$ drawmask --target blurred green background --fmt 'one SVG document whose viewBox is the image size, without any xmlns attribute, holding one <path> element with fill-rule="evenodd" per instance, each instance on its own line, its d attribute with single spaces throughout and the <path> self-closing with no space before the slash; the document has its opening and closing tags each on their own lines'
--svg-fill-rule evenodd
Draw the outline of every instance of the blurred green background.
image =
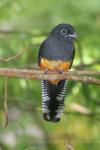
<svg viewBox="0 0 100 150">
<path fill-rule="evenodd" d="M 4 96 L 4 78 L 0 76 L 0 150 L 62 150 L 99 150 L 100 148 L 100 87 L 96 85 L 83 84 L 70 81 L 69 86 L 67 93 L 66 104 L 64 114 L 62 120 L 57 124 L 45 122 L 42 117 L 41 102 L 41 88 L 40 81 L 24 79 L 21 78 L 19 79 L 12 78 L 8 79 L 8 97 L 9 119 L 9 123 L 6 129 L 1 127 L 4 121 L 4 110 L 3 106 Z M 37 66 L 37 56 L 40 44 L 45 38 L 54 26 L 60 23 L 68 23 L 74 25 L 78 34 L 78 38 L 79 46 L 76 42 L 76 53 L 72 70 L 100 70 L 100 0 L 83 0 L 85 1 L 77 0 L 32 0 L 0 0 L 0 67 L 15 68 L 26 68 L 31 69 Z M 17 59 L 8 62 L 4 62 L 1 58 L 7 58 L 15 55 L 18 53 L 30 45 L 31 45 L 27 52 Z"/>
</svg>

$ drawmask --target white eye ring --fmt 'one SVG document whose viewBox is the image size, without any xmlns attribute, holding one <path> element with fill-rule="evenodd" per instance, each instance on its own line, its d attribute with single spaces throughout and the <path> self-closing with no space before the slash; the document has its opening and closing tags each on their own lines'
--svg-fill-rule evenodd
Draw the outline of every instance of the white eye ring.
<svg viewBox="0 0 100 150">
<path fill-rule="evenodd" d="M 61 32 L 62 36 L 63 35 L 67 34 L 67 30 L 66 29 L 62 29 Z"/>
</svg>

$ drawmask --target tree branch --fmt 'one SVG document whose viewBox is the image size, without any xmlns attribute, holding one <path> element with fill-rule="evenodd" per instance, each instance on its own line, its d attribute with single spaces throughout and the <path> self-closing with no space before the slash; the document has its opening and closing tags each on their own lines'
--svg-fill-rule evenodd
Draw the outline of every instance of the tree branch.
<svg viewBox="0 0 100 150">
<path fill-rule="evenodd" d="M 96 76 L 100 77 L 100 72 L 98 71 L 73 71 L 63 72 L 62 74 L 57 72 L 53 72 L 47 71 L 49 72 L 42 71 L 38 69 L 28 70 L 30 69 L 16 69 L 8 68 L 10 69 L 6 68 L 0 68 L 0 76 L 7 77 L 12 77 L 25 78 L 29 79 L 44 80 L 54 80 L 58 79 L 61 80 L 65 79 L 79 82 L 88 83 L 99 85 L 100 85 L 100 80 L 95 78 L 96 77 L 90 77 L 92 76 Z"/>
</svg>

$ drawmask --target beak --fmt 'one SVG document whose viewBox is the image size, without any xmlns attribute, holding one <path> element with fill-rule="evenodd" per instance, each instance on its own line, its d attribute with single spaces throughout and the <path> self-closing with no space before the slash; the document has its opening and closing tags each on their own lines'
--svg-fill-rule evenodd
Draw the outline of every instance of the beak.
<svg viewBox="0 0 100 150">
<path fill-rule="evenodd" d="M 77 35 L 75 31 L 73 34 L 71 34 L 67 35 L 69 34 L 65 35 L 66 38 L 69 37 L 73 39 L 77 39 Z"/>
<path fill-rule="evenodd" d="M 68 36 L 74 39 L 78 39 L 76 38 L 78 37 L 76 33 L 75 33 L 68 35 Z"/>
</svg>

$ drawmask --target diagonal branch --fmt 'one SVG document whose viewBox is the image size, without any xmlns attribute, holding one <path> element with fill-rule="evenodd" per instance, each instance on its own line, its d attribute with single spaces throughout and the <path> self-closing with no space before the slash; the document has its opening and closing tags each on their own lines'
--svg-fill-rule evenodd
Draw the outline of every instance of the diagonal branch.
<svg viewBox="0 0 100 150">
<path fill-rule="evenodd" d="M 29 46 L 25 48 L 20 52 L 15 55 L 8 58 L 1 58 L 0 56 L 0 62 L 6 62 L 17 59 L 23 55 L 23 54 L 29 50 L 30 46 Z"/>
<path fill-rule="evenodd" d="M 6 68 L 0 68 L 0 76 L 7 77 L 11 77 L 11 78 L 15 77 L 22 78 L 32 79 L 41 80 L 54 80 L 58 79 L 61 80 L 65 79 L 74 81 L 79 82 L 88 83 L 93 84 L 100 85 L 100 80 L 95 78 L 96 77 L 92 77 L 92 76 L 96 76 L 100 77 L 100 72 L 98 71 L 73 71 L 63 72 L 62 74 L 57 72 L 53 72 L 47 71 L 49 72 L 42 71 L 38 69 L 28 70 L 30 69 L 16 69 L 8 68 L 10 69 Z"/>
</svg>

